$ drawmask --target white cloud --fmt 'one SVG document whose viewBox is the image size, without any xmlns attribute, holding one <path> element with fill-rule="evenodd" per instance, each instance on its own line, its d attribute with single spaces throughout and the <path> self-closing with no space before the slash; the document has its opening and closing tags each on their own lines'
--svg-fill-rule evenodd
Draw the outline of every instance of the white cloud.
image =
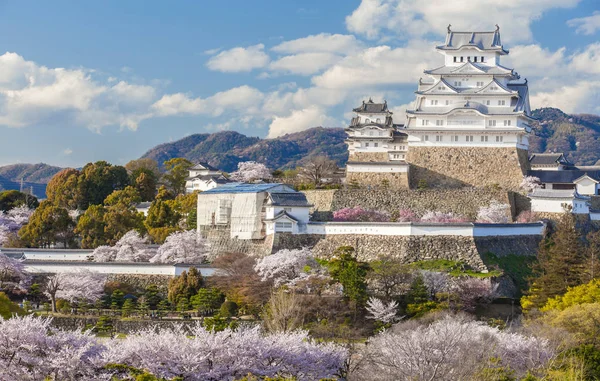
<svg viewBox="0 0 600 381">
<path fill-rule="evenodd" d="M 572 19 L 567 21 L 567 25 L 571 27 L 576 28 L 576 33 L 580 33 L 586 35 L 591 35 L 600 29 L 600 11 L 594 11 L 593 15 L 585 17 Z"/>
<path fill-rule="evenodd" d="M 303 53 L 299 54 L 285 56 L 273 62 L 269 65 L 269 69 L 277 71 L 281 71 L 293 74 L 306 75 L 313 74 L 331 66 L 343 58 L 342 57 L 331 53 Z"/>
<path fill-rule="evenodd" d="M 62 153 L 66 156 L 68 156 L 72 154 L 73 152 L 73 150 L 69 148 L 65 148 L 67 149 L 64 149 Z"/>
<path fill-rule="evenodd" d="M 507 27 L 503 29 L 503 37 L 513 42 L 518 41 L 528 41 L 532 39 L 530 26 L 532 22 L 540 18 L 545 11 L 555 8 L 568 8 L 576 6 L 581 0 L 481 0 L 477 1 L 467 0 L 430 0 L 426 1 L 414 0 L 363 0 L 358 8 L 346 18 L 346 24 L 349 31 L 365 36 L 371 39 L 379 38 L 385 33 L 405 38 L 417 36 L 424 36 L 430 33 L 437 34 L 444 34 L 446 25 L 453 24 L 453 30 L 492 30 L 495 24 Z"/>
<path fill-rule="evenodd" d="M 288 41 L 286 41 L 270 49 L 279 53 L 304 53 L 315 52 L 338 53 L 346 54 L 362 47 L 363 43 L 359 41 L 352 35 L 322 33 L 317 35 L 311 35 L 306 37 Z"/>
<path fill-rule="evenodd" d="M 268 138 L 273 138 L 287 134 L 302 131 L 312 127 L 321 126 L 332 126 L 336 124 L 335 119 L 328 117 L 323 109 L 317 106 L 313 106 L 299 110 L 294 110 L 289 116 L 283 117 L 275 116 L 269 128 Z"/>
<path fill-rule="evenodd" d="M 210 58 L 206 66 L 211 70 L 225 72 L 248 72 L 254 69 L 264 67 L 269 63 L 270 59 L 268 55 L 264 51 L 264 45 L 262 44 L 246 47 L 238 47 L 221 52 L 215 56 Z"/>
<path fill-rule="evenodd" d="M 368 48 L 347 57 L 320 75 L 312 78 L 313 84 L 319 87 L 342 89 L 358 88 L 368 86 L 385 86 L 401 84 L 414 84 L 423 74 L 424 69 L 436 67 L 441 65 L 440 57 L 433 50 L 434 43 L 429 42 L 414 42 L 405 47 L 392 49 L 388 46 L 379 46 Z"/>
<path fill-rule="evenodd" d="M 563 47 L 554 51 L 540 47 L 539 45 L 532 44 L 530 45 L 521 45 L 510 48 L 510 53 L 502 62 L 503 66 L 514 67 L 517 72 L 526 77 L 539 76 L 541 74 L 544 76 L 564 75 L 563 71 L 566 59 L 565 54 L 566 48 Z"/>
<path fill-rule="evenodd" d="M 592 81 L 583 80 L 572 84 L 555 87 L 551 90 L 542 92 L 537 92 L 531 96 L 531 100 L 532 108 L 547 107 L 556 107 L 567 113 L 600 113 L 600 93 L 597 88 L 600 88 L 600 80 Z"/>
<path fill-rule="evenodd" d="M 600 74 L 600 42 L 599 42 L 589 45 L 582 51 L 573 55 L 569 68 L 577 72 L 583 73 L 596 74 Z"/>
<path fill-rule="evenodd" d="M 108 79 L 104 83 L 95 79 L 93 70 L 78 69 L 48 68 L 27 60 L 15 53 L 6 53 L 0 56 L 0 125 L 12 127 L 20 127 L 43 122 L 59 115 L 64 122 L 83 126 L 95 130 L 111 125 L 117 125 L 123 128 L 136 129 L 139 122 L 146 118 L 147 108 L 155 96 L 155 89 L 149 86 L 129 84 L 123 81 L 118 82 Z"/>
</svg>

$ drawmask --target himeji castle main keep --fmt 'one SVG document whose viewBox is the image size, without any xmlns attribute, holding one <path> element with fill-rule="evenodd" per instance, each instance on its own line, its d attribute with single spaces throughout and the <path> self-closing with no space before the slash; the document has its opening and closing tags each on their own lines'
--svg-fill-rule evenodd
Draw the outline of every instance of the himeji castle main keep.
<svg viewBox="0 0 600 381">
<path fill-rule="evenodd" d="M 353 110 L 356 114 L 346 131 L 348 135 L 349 159 L 347 166 L 347 182 L 362 185 L 379 185 L 383 182 L 396 187 L 415 187 L 419 185 L 451 187 L 497 185 L 507 189 L 517 189 L 529 167 L 528 152 L 531 115 L 527 80 L 522 78 L 512 69 L 501 66 L 501 58 L 509 53 L 502 45 L 499 28 L 488 32 L 455 32 L 449 26 L 445 43 L 435 48 L 444 58 L 444 65 L 424 72 L 425 76 L 419 80 L 414 103 L 406 113 L 403 124 L 395 124 L 387 103 L 375 103 L 370 99 Z"/>
</svg>

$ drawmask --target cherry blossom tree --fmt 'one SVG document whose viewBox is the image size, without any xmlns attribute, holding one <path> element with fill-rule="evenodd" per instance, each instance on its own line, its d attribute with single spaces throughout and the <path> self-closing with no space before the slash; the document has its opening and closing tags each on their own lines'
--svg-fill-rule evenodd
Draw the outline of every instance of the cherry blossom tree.
<svg viewBox="0 0 600 381">
<path fill-rule="evenodd" d="M 510 207 L 508 204 L 504 204 L 497 201 L 493 199 L 489 206 L 484 206 L 479 209 L 476 221 L 486 223 L 509 223 Z"/>
<path fill-rule="evenodd" d="M 351 208 L 344 208 L 333 212 L 333 217 L 334 221 L 351 222 L 351 221 L 372 222 L 385 222 L 390 221 L 390 215 L 387 213 L 373 210 L 365 209 L 359 206 Z"/>
<path fill-rule="evenodd" d="M 431 297 L 435 297 L 435 295 L 441 292 L 445 292 L 449 291 L 451 286 L 450 277 L 447 273 L 430 271 L 426 270 L 423 270 L 420 272 L 424 283 Z"/>
<path fill-rule="evenodd" d="M 420 220 L 423 222 L 446 223 L 455 223 L 468 222 L 468 219 L 466 217 L 449 212 L 450 213 L 446 213 L 434 211 L 427 211 Z"/>
<path fill-rule="evenodd" d="M 25 205 L 23 205 L 14 208 L 5 213 L 5 212 L 0 211 L 0 246 L 1 246 L 8 241 L 11 235 L 16 235 L 21 227 L 28 223 L 29 219 L 33 213 L 34 210 L 29 208 Z"/>
<path fill-rule="evenodd" d="M 100 246 L 96 248 L 92 254 L 95 262 L 146 262 L 156 254 L 148 246 L 148 238 L 141 236 L 136 230 L 131 230 L 124 235 L 113 247 L 107 246 Z"/>
<path fill-rule="evenodd" d="M 276 288 L 283 285 L 293 286 L 301 280 L 306 280 L 312 276 L 319 276 L 324 275 L 324 270 L 315 260 L 310 249 L 305 248 L 301 249 L 295 249 L 291 250 L 285 249 L 280 250 L 274 254 L 262 258 L 258 260 L 254 268 L 263 281 L 272 279 Z"/>
<path fill-rule="evenodd" d="M 107 348 L 102 357 L 112 363 L 120 363 L 148 370 L 154 375 L 168 379 L 178 376 L 185 380 L 195 381 L 206 380 L 225 380 L 238 379 L 250 373 L 259 377 L 295 377 L 299 380 L 314 380 L 333 377 L 340 372 L 348 355 L 346 350 L 334 344 L 316 343 L 303 331 L 264 335 L 258 327 L 249 328 L 241 327 L 235 331 L 227 330 L 211 333 L 198 324 L 187 330 L 180 326 L 160 329 L 150 328 L 130 335 L 125 339 L 114 339 L 107 343 Z"/>
<path fill-rule="evenodd" d="M 240 162 L 238 165 L 238 169 L 230 174 L 230 178 L 235 181 L 244 182 L 250 182 L 260 180 L 268 180 L 272 179 L 272 175 L 270 171 L 264 164 L 258 163 L 254 161 L 248 161 L 246 162 Z"/>
<path fill-rule="evenodd" d="M 524 211 L 519 214 L 516 218 L 516 222 L 521 223 L 527 223 L 539 221 L 541 218 L 535 212 L 528 210 L 530 211 Z"/>
<path fill-rule="evenodd" d="M 461 279 L 453 284 L 452 291 L 457 294 L 462 308 L 467 311 L 474 311 L 477 305 L 481 303 L 488 303 L 497 297 L 498 284 L 492 283 L 491 279 L 487 278 L 483 279 L 470 277 L 466 277 Z"/>
<path fill-rule="evenodd" d="M 398 222 L 412 222 L 417 221 L 419 220 L 417 216 L 412 210 L 408 209 L 401 209 L 398 213 L 396 220 Z"/>
<path fill-rule="evenodd" d="M 385 323 L 391 323 L 397 321 L 397 316 L 398 304 L 396 301 L 392 301 L 386 304 L 381 300 L 377 298 L 371 297 L 367 302 L 366 308 L 369 313 L 368 318 Z"/>
<path fill-rule="evenodd" d="M 381 381 L 394 380 L 464 380 L 479 379 L 478 375 L 489 363 L 489 359 L 494 358 L 498 359 L 502 365 L 509 368 L 515 372 L 514 377 L 520 380 L 529 371 L 541 368 L 551 360 L 555 355 L 547 340 L 489 327 L 485 323 L 473 321 L 461 316 L 449 315 L 430 324 L 419 325 L 413 321 L 403 323 L 372 338 L 363 349 L 361 355 L 355 357 L 360 362 L 354 365 L 355 371 L 352 378 L 358 380 L 371 380 L 375 373 Z"/>
<path fill-rule="evenodd" d="M 209 242 L 193 229 L 189 231 L 175 232 L 168 236 L 163 245 L 159 247 L 157 254 L 150 259 L 150 262 L 157 263 L 177 263 L 198 264 L 207 261 L 209 252 Z"/>
<path fill-rule="evenodd" d="M 51 327 L 51 319 L 38 318 L 30 315 L 0 321 L 0 379 L 5 380 L 33 381 L 52 380 L 101 380 L 98 376 L 104 361 L 100 356 L 104 348 L 91 333 L 78 331 L 62 331 Z"/>
<path fill-rule="evenodd" d="M 541 186 L 541 182 L 540 178 L 532 176 L 524 176 L 524 177 L 519 187 L 529 193 L 533 192 L 533 191 Z"/>
<path fill-rule="evenodd" d="M 11 258 L 0 252 L 0 291 L 24 291 L 31 277 L 26 272 L 22 261 Z"/>
<path fill-rule="evenodd" d="M 56 300 L 60 298 L 72 302 L 79 301 L 94 302 L 100 298 L 103 294 L 106 281 L 106 276 L 85 270 L 72 273 L 58 273 L 53 275 L 48 278 L 44 288 L 44 292 L 51 300 L 53 312 L 56 312 Z"/>
</svg>

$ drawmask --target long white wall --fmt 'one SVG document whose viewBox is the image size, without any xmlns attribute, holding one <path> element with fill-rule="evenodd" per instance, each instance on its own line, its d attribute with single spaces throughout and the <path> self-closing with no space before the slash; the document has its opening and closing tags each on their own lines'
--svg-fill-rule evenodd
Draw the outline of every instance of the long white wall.
<svg viewBox="0 0 600 381">
<path fill-rule="evenodd" d="M 545 228 L 545 224 L 541 222 L 521 224 L 490 224 L 468 223 L 445 224 L 423 223 L 377 223 L 371 222 L 367 223 L 357 222 L 311 222 L 306 225 L 306 229 L 302 229 L 299 234 L 338 235 L 350 235 L 354 234 L 369 235 L 414 236 L 462 236 L 477 237 L 500 236 L 537 235 L 542 235 Z"/>
<path fill-rule="evenodd" d="M 65 261 L 86 261 L 93 251 L 93 250 L 46 249 L 35 249 L 21 248 L 17 249 L 9 248 L 2 248 L 0 252 L 9 256 L 33 260 Z"/>
<path fill-rule="evenodd" d="M 41 261 L 37 262 L 31 261 L 24 261 L 26 271 L 32 273 L 71 273 L 86 270 L 103 274 L 128 274 L 151 275 L 168 275 L 172 276 L 179 275 L 184 271 L 188 271 L 191 265 L 175 265 L 163 264 L 141 263 L 122 263 L 110 262 L 106 263 L 90 262 Z M 203 276 L 210 276 L 214 274 L 215 269 L 210 267 L 205 267 L 195 266 Z"/>
</svg>

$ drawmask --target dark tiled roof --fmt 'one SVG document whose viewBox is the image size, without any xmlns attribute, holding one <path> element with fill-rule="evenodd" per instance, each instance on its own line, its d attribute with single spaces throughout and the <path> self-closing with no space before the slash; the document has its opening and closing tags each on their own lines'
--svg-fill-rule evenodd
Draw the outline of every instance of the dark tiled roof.
<svg viewBox="0 0 600 381">
<path fill-rule="evenodd" d="M 277 206 L 309 206 L 305 193 L 297 192 L 299 193 L 270 193 L 269 196 L 271 200 L 271 204 Z"/>
<path fill-rule="evenodd" d="M 290 191 L 291 194 L 296 192 L 286 184 L 276 183 L 272 183 L 252 184 L 236 182 L 231 182 L 203 192 L 202 191 L 201 195 L 211 194 L 228 193 L 257 193 L 266 192 L 273 188 L 280 187 L 284 187 Z"/>
<path fill-rule="evenodd" d="M 195 180 L 197 179 L 207 181 L 213 180 L 218 184 L 224 184 L 232 182 L 223 176 L 200 175 L 199 175 L 198 176 L 190 177 L 186 178 L 187 181 Z"/>
<path fill-rule="evenodd" d="M 437 49 L 444 50 L 456 50 L 465 46 L 470 47 L 475 47 L 481 50 L 500 50 L 506 52 L 503 48 L 498 27 L 495 31 L 487 32 L 457 32 L 451 31 L 449 27 L 445 44 L 437 47 Z"/>
<path fill-rule="evenodd" d="M 296 222 L 297 223 L 300 221 L 286 212 L 285 211 L 281 211 L 271 219 L 265 219 L 265 221 L 274 221 L 284 216 Z"/>
<path fill-rule="evenodd" d="M 363 104 L 359 107 L 352 110 L 355 112 L 376 113 L 388 113 L 389 111 L 387 105 L 387 101 L 384 101 L 384 103 L 374 103 L 371 98 L 369 101 L 365 102 L 363 100 Z"/>
<path fill-rule="evenodd" d="M 577 179 L 582 176 L 586 174 L 592 178 L 596 180 L 600 180 L 600 171 L 569 170 L 528 170 L 528 176 L 538 177 L 542 183 L 566 183 L 571 184 Z"/>
<path fill-rule="evenodd" d="M 206 169 L 212 171 L 219 171 L 219 169 L 212 166 L 205 162 L 198 162 L 198 163 L 189 169 L 194 170 L 201 170 Z"/>
<path fill-rule="evenodd" d="M 530 164 L 535 165 L 550 165 L 562 163 L 566 164 L 568 162 L 564 158 L 562 153 L 536 153 L 531 155 L 529 159 Z"/>
</svg>

